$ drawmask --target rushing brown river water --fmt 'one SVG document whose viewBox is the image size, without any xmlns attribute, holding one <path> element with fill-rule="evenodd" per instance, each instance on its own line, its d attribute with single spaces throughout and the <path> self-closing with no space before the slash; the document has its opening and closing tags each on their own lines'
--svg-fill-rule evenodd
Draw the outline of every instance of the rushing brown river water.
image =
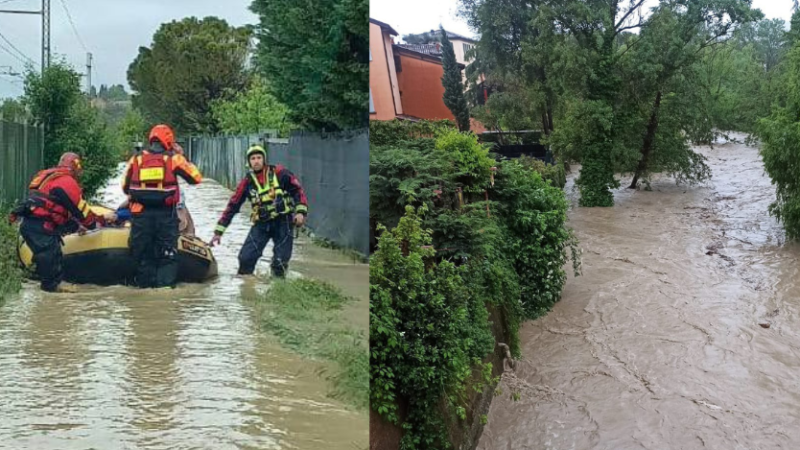
<svg viewBox="0 0 800 450">
<path fill-rule="evenodd" d="M 80 294 L 42 294 L 35 283 L 27 283 L 22 293 L 0 308 L 0 449 L 337 449 L 356 450 L 368 447 L 367 415 L 326 396 L 331 388 L 319 374 L 323 363 L 305 360 L 282 348 L 276 340 L 258 329 L 252 306 L 239 297 L 243 290 L 264 287 L 235 277 L 238 251 L 249 228 L 247 211 L 242 211 L 214 251 L 219 264 L 220 279 L 204 285 L 183 284 L 174 290 L 137 290 L 132 288 L 83 286 Z M 338 253 L 319 248 L 302 238 L 296 242 L 291 276 L 309 275 L 333 282 L 359 300 L 348 312 L 354 326 L 367 330 L 368 267 Z M 231 192 L 211 181 L 185 190 L 198 235 L 207 240 Z M 121 201 L 118 180 L 113 180 L 104 194 L 104 204 L 115 205 Z M 256 270 L 268 274 L 271 245 Z"/>
<path fill-rule="evenodd" d="M 502 393 L 494 399 L 478 449 L 484 450 L 603 449 L 800 449 L 800 245 L 785 242 L 781 226 L 767 214 L 768 205 L 776 197 L 756 148 L 730 143 L 700 149 L 708 158 L 714 177 L 706 186 L 682 187 L 665 178 L 653 183 L 653 192 L 618 189 L 613 208 L 572 208 L 569 217 L 583 248 L 583 276 L 569 279 L 561 301 L 542 319 L 524 324 L 521 334 L 523 358 L 514 374 L 506 373 L 500 385 Z"/>
</svg>

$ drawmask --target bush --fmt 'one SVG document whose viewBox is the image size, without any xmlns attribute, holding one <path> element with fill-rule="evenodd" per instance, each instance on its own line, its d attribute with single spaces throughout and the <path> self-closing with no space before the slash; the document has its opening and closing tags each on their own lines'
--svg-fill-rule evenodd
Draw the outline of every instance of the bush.
<svg viewBox="0 0 800 450">
<path fill-rule="evenodd" d="M 564 164 L 558 161 L 554 164 L 548 164 L 539 159 L 525 155 L 524 155 L 519 158 L 519 162 L 524 166 L 538 172 L 544 180 L 550 181 L 552 185 L 563 189 L 566 184 L 566 172 Z"/>
<path fill-rule="evenodd" d="M 542 178 L 537 169 L 563 185 L 563 166 L 548 166 L 531 161 L 504 161 L 499 164 L 493 188 L 490 184 L 489 170 L 495 163 L 473 136 L 446 129 L 415 138 L 398 123 L 383 127 L 379 146 L 371 138 L 370 215 L 375 223 L 397 225 L 393 231 L 383 231 L 371 261 L 371 406 L 375 411 L 397 424 L 397 401 L 401 399 L 410 405 L 402 448 L 444 448 L 449 445 L 443 431 L 443 419 L 436 408 L 443 396 L 455 416 L 465 418 L 463 384 L 472 369 L 481 369 L 481 361 L 493 348 L 487 309 L 489 304 L 501 311 L 506 340 L 514 356 L 519 356 L 518 329 L 523 317 L 536 317 L 558 300 L 566 278 L 564 266 L 571 252 L 575 271 L 578 267 L 576 240 L 566 224 L 567 202 L 563 190 Z M 451 362 L 439 357 L 447 353 Z"/>
<path fill-rule="evenodd" d="M 474 187 L 480 191 L 488 182 L 494 161 L 489 156 L 488 147 L 480 144 L 476 136 L 459 132 L 455 130 L 450 130 L 439 135 L 436 139 L 435 146 L 440 158 L 447 162 L 455 171 L 456 179 L 465 187 Z"/>
<path fill-rule="evenodd" d="M 449 404 L 455 408 L 464 400 L 465 382 L 470 375 L 474 364 L 492 350 L 493 339 L 490 331 L 487 312 L 482 299 L 467 288 L 467 269 L 446 261 L 433 263 L 435 252 L 430 246 L 432 240 L 429 232 L 422 229 L 422 221 L 413 208 L 407 207 L 407 214 L 393 231 L 384 231 L 370 265 L 370 294 L 371 404 L 373 409 L 395 423 L 399 420 L 396 401 L 398 395 L 409 400 L 409 413 L 403 427 L 406 431 L 401 446 L 404 450 L 448 447 L 443 419 L 433 412 L 445 392 Z"/>
<path fill-rule="evenodd" d="M 444 132 L 457 129 L 455 123 L 449 120 L 409 122 L 397 119 L 390 121 L 370 121 L 370 145 L 376 147 L 389 146 L 393 146 L 406 141 L 411 141 L 423 138 L 434 138 Z"/>
<path fill-rule="evenodd" d="M 6 219 L 10 210 L 8 206 L 0 203 L 0 305 L 3 304 L 8 296 L 18 292 L 21 287 L 22 277 L 19 261 L 17 254 L 18 236 L 16 227 L 8 223 Z"/>
<path fill-rule="evenodd" d="M 517 161 L 503 161 L 498 173 L 494 194 L 499 206 L 499 213 L 508 230 L 507 247 L 508 255 L 513 259 L 515 268 L 520 280 L 522 302 L 527 316 L 532 319 L 547 311 L 560 297 L 566 278 L 564 267 L 568 260 L 568 255 L 572 257 L 575 273 L 579 271 L 577 242 L 572 231 L 567 227 L 567 200 L 562 190 L 544 181 L 539 173 L 527 168 Z"/>
<path fill-rule="evenodd" d="M 784 224 L 787 237 L 791 239 L 800 239 L 800 166 L 796 163 L 800 157 L 800 122 L 795 121 L 784 112 L 778 111 L 768 118 L 759 121 L 757 129 L 758 135 L 762 142 L 761 153 L 765 169 L 776 188 L 776 200 L 769 206 L 769 212 Z"/>
</svg>

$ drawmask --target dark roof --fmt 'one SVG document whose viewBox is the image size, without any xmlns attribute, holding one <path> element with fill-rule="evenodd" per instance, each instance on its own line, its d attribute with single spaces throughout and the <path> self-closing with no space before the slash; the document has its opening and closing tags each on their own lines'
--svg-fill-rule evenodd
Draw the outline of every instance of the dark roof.
<svg viewBox="0 0 800 450">
<path fill-rule="evenodd" d="M 397 36 L 399 35 L 399 33 L 389 25 L 383 22 L 370 18 L 369 21 L 379 26 L 383 29 L 388 31 L 391 34 Z"/>
<path fill-rule="evenodd" d="M 399 44 L 400 47 L 404 48 L 418 52 L 434 56 L 440 57 L 442 53 L 440 45 L 434 44 Z"/>
<path fill-rule="evenodd" d="M 461 35 L 458 34 L 451 31 L 447 31 L 447 34 L 450 39 L 455 39 L 467 41 L 473 43 L 477 43 L 477 40 L 472 38 Z M 431 33 L 435 35 L 440 35 L 440 30 L 431 30 Z"/>
<path fill-rule="evenodd" d="M 406 46 L 409 44 L 393 44 L 393 49 L 396 53 L 401 54 L 405 54 L 411 56 L 417 57 L 420 59 L 442 64 L 441 54 L 435 55 L 415 50 Z M 459 68 L 463 70 L 466 66 L 464 64 L 458 63 Z"/>
</svg>

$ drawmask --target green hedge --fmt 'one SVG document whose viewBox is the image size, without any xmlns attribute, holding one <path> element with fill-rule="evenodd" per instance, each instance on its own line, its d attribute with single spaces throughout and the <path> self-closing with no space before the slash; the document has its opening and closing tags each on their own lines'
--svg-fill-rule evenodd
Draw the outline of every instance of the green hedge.
<svg viewBox="0 0 800 450">
<path fill-rule="evenodd" d="M 398 123 L 372 126 L 381 129 L 379 143 L 371 140 L 370 215 L 378 225 L 378 246 L 370 261 L 370 294 L 371 408 L 389 420 L 399 424 L 397 405 L 399 399 L 409 404 L 402 449 L 448 448 L 443 417 L 434 410 L 443 398 L 456 417 L 465 418 L 465 382 L 474 369 L 481 369 L 487 384 L 492 370 L 481 362 L 495 347 L 486 305 L 492 305 L 501 310 L 513 355 L 519 356 L 519 322 L 546 312 L 560 297 L 566 278 L 565 265 L 571 255 L 576 273 L 579 269 L 576 240 L 566 224 L 567 200 L 560 186 L 563 176 L 554 165 L 541 167 L 530 161 L 510 160 L 495 162 L 474 136 L 443 127 L 418 137 Z M 552 171 L 547 182 L 537 170 Z M 416 123 L 408 127 L 424 128 L 424 124 Z"/>
</svg>

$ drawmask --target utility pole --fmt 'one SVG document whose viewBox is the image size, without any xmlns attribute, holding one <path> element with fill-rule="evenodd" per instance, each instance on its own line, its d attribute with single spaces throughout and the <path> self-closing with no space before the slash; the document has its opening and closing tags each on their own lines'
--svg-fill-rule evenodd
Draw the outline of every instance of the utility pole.
<svg viewBox="0 0 800 450">
<path fill-rule="evenodd" d="M 87 78 L 87 94 L 91 95 L 92 81 L 92 53 L 88 52 L 87 53 L 87 74 L 86 72 Z"/>
<path fill-rule="evenodd" d="M 51 58 L 50 31 L 50 0 L 42 0 L 42 73 L 44 73 L 45 69 L 49 67 Z"/>
<path fill-rule="evenodd" d="M 42 9 L 38 11 L 10 10 L 0 10 L 0 14 L 13 14 L 36 15 L 42 15 L 42 58 L 41 67 L 43 72 L 50 64 L 50 0 L 42 0 Z"/>
</svg>

